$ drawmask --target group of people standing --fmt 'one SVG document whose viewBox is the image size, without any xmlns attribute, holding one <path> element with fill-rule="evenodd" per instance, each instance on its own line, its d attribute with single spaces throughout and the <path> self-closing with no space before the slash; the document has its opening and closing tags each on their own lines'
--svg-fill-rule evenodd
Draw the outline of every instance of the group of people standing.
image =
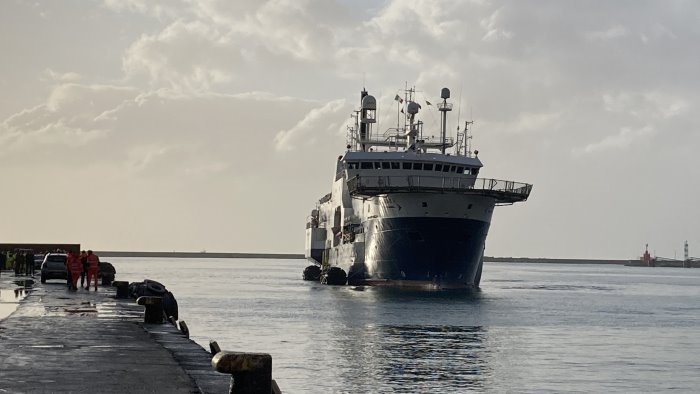
<svg viewBox="0 0 700 394">
<path fill-rule="evenodd" d="M 14 270 L 15 276 L 26 275 L 34 275 L 35 272 L 34 261 L 35 256 L 32 250 L 23 250 L 17 249 L 19 250 L 4 252 L 6 251 L 0 251 L 0 270 L 4 269 L 9 270 Z"/>
<path fill-rule="evenodd" d="M 90 282 L 94 277 L 94 289 L 96 292 L 98 288 L 99 258 L 92 250 L 88 250 L 87 252 L 83 251 L 79 254 L 69 251 L 67 255 L 66 265 L 67 273 L 67 283 L 70 290 L 77 291 L 77 283 L 79 277 L 80 279 L 80 287 L 89 290 Z"/>
</svg>

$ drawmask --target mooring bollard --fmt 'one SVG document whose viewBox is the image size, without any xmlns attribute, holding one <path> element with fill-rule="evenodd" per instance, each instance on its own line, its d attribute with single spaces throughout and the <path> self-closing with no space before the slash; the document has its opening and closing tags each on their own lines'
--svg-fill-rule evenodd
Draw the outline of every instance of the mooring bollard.
<svg viewBox="0 0 700 394">
<path fill-rule="evenodd" d="M 217 353 L 221 352 L 221 350 L 218 344 L 215 340 L 210 340 L 209 344 L 210 348 L 210 352 L 212 356 L 216 355 Z"/>
<path fill-rule="evenodd" d="M 217 372 L 229 374 L 232 376 L 230 387 L 230 394 L 244 394 L 273 393 L 272 372 L 272 358 L 269 354 L 220 351 L 212 358 L 211 364 Z"/>
<path fill-rule="evenodd" d="M 129 282 L 125 281 L 115 281 L 111 283 L 113 287 L 116 287 L 116 298 L 120 299 L 124 299 L 129 298 Z"/>
<path fill-rule="evenodd" d="M 149 324 L 159 324 L 163 323 L 163 316 L 162 297 L 148 296 L 143 296 L 136 299 L 137 304 L 145 306 L 144 323 Z"/>
</svg>

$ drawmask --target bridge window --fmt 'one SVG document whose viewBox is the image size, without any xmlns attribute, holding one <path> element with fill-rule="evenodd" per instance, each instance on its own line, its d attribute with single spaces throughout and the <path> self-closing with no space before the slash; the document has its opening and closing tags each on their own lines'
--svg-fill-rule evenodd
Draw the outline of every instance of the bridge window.
<svg viewBox="0 0 700 394">
<path fill-rule="evenodd" d="M 450 172 L 451 172 L 455 173 L 456 171 L 456 165 L 455 167 L 454 165 L 450 167 Z"/>
<path fill-rule="evenodd" d="M 391 162 L 391 169 L 400 169 L 400 163 L 398 162 Z"/>
<path fill-rule="evenodd" d="M 423 170 L 430 171 L 434 170 L 433 169 L 433 164 L 431 163 L 424 163 L 423 168 Z"/>
<path fill-rule="evenodd" d="M 390 162 L 381 162 L 381 168 L 384 169 L 390 169 Z"/>
<path fill-rule="evenodd" d="M 464 172 L 464 167 L 457 167 L 457 168 L 456 172 L 460 174 L 463 174 Z"/>
<path fill-rule="evenodd" d="M 381 163 L 379 162 L 375 162 L 374 164 L 374 168 L 377 169 L 381 169 Z"/>
<path fill-rule="evenodd" d="M 422 163 L 416 162 L 417 163 L 413 163 L 413 170 L 421 170 L 422 168 Z"/>
<path fill-rule="evenodd" d="M 371 162 L 360 162 L 360 168 L 363 169 L 373 169 L 373 163 Z"/>
<path fill-rule="evenodd" d="M 357 162 L 347 162 L 347 168 L 353 170 L 359 169 L 359 163 Z"/>
<path fill-rule="evenodd" d="M 402 164 L 402 168 L 405 170 L 410 170 L 412 165 L 410 162 L 403 162 Z"/>
<path fill-rule="evenodd" d="M 443 172 L 449 172 L 450 168 L 450 166 L 448 165 L 443 165 L 442 173 Z"/>
<path fill-rule="evenodd" d="M 435 164 L 435 171 L 442 171 L 442 164 Z"/>
</svg>

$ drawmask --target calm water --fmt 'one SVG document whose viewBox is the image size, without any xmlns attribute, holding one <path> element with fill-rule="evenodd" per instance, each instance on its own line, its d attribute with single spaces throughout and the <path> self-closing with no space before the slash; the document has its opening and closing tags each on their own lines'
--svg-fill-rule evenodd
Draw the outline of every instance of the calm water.
<svg viewBox="0 0 700 394">
<path fill-rule="evenodd" d="M 218 341 L 222 349 L 270 353 L 273 358 L 273 375 L 285 393 L 372 392 L 431 392 L 440 393 L 474 391 L 505 392 L 623 392 L 700 392 L 700 269 L 658 268 L 589 265 L 546 265 L 486 263 L 481 292 L 473 294 L 370 288 L 332 287 L 301 281 L 304 260 L 214 259 L 112 259 L 119 280 L 140 281 L 146 278 L 161 281 L 177 296 L 181 318 L 187 322 L 193 338 L 207 349 L 210 338 Z"/>
</svg>

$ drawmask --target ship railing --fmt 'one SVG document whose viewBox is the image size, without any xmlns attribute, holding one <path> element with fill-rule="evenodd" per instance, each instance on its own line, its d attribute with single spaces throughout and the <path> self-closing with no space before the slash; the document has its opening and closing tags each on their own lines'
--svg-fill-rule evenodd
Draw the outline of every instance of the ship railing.
<svg viewBox="0 0 700 394">
<path fill-rule="evenodd" d="M 509 204 L 527 199 L 532 189 L 531 184 L 512 181 L 484 178 L 478 178 L 459 176 L 426 176 L 420 175 L 398 176 L 363 176 L 357 175 L 347 181 L 349 193 L 353 196 L 371 196 L 390 193 L 425 192 L 470 194 L 487 196 L 495 198 L 498 204 Z"/>
</svg>

